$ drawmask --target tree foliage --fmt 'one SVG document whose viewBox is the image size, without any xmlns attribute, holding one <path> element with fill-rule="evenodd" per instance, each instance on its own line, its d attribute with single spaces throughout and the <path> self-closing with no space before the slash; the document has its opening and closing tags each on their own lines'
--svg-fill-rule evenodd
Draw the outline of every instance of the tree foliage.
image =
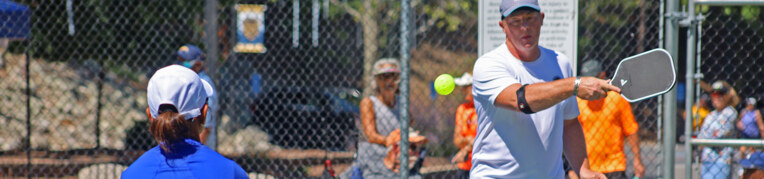
<svg viewBox="0 0 764 179">
<path fill-rule="evenodd" d="M 331 4 L 335 7 L 330 10 L 331 17 L 335 17 L 339 15 L 348 14 L 363 28 L 363 40 L 364 79 L 365 83 L 371 81 L 371 71 L 372 65 L 376 59 L 380 58 L 378 51 L 382 50 L 388 46 L 398 46 L 390 42 L 396 42 L 394 39 L 399 37 L 398 29 L 400 21 L 401 2 L 388 0 L 330 0 Z M 423 24 L 417 24 L 416 27 L 412 27 L 414 35 L 424 33 L 433 28 L 444 28 L 450 31 L 458 30 L 460 26 L 464 26 L 468 22 L 473 22 L 467 25 L 473 25 L 477 20 L 477 0 L 472 0 L 460 1 L 456 0 L 436 1 L 414 0 L 410 2 L 412 21 L 418 22 L 415 14 L 421 13 L 425 15 Z M 364 85 L 364 95 L 370 95 L 368 85 Z"/>
</svg>

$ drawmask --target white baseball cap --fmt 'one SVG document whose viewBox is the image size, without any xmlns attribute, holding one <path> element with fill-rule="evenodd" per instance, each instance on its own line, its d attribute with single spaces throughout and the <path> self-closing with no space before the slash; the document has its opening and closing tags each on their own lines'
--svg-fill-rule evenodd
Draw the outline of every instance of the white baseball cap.
<svg viewBox="0 0 764 179">
<path fill-rule="evenodd" d="M 756 98 L 750 97 L 749 96 L 746 100 L 747 104 L 751 105 L 755 105 L 757 101 Z"/>
<path fill-rule="evenodd" d="M 147 95 L 150 112 L 152 117 L 155 118 L 158 116 L 159 106 L 165 104 L 173 105 L 178 111 L 187 120 L 200 116 L 202 108 L 206 103 L 207 98 L 214 94 L 213 88 L 205 81 L 200 79 L 197 73 L 188 68 L 178 65 L 171 65 L 157 70 L 149 81 L 147 89 Z"/>
<path fill-rule="evenodd" d="M 471 74 L 467 72 L 465 72 L 461 77 L 454 79 L 454 83 L 458 86 L 464 86 L 471 85 L 473 82 L 473 78 Z"/>
<path fill-rule="evenodd" d="M 539 8 L 538 0 L 502 0 L 500 6 L 499 6 L 501 14 L 501 18 L 503 19 L 507 17 L 513 12 L 518 9 L 525 7 L 531 8 L 537 11 L 540 11 L 540 6 Z"/>
</svg>

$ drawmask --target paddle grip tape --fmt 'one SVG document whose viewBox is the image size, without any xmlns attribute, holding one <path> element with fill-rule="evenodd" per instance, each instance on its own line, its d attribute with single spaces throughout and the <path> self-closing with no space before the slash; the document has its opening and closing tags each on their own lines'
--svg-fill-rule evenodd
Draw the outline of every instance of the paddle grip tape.
<svg viewBox="0 0 764 179">
<path fill-rule="evenodd" d="M 523 85 L 516 91 L 518 107 L 520 110 L 521 111 L 526 114 L 532 114 L 534 113 L 531 109 L 525 98 L 525 87 L 529 84 L 524 84 L 526 85 Z"/>
</svg>

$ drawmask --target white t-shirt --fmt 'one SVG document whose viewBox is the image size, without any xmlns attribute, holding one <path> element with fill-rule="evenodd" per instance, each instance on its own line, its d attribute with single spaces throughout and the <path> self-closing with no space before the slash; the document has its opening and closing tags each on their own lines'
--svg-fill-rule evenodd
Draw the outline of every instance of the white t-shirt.
<svg viewBox="0 0 764 179">
<path fill-rule="evenodd" d="M 471 178 L 563 178 L 564 174 L 562 154 L 563 150 L 563 120 L 568 119 L 576 119 L 579 113 L 576 98 L 573 96 L 551 107 L 537 112 L 533 114 L 525 114 L 521 112 L 495 106 L 494 102 L 502 90 L 515 83 L 528 84 L 543 82 L 548 82 L 573 76 L 569 59 L 564 54 L 540 47 L 541 55 L 535 62 L 523 62 L 511 55 L 505 43 L 504 44 L 482 56 L 476 61 L 474 68 L 473 89 L 474 102 L 478 117 L 478 129 L 473 148 Z"/>
</svg>

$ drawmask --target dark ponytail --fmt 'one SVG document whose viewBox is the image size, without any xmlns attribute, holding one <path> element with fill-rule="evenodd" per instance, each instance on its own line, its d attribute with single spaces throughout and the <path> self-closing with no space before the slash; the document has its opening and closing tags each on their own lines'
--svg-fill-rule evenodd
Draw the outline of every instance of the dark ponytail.
<svg viewBox="0 0 764 179">
<path fill-rule="evenodd" d="M 199 127 L 192 127 L 195 125 L 193 121 L 184 119 L 184 116 L 180 115 L 175 107 L 171 105 L 164 104 L 159 106 L 159 114 L 156 119 L 152 120 L 150 124 L 150 131 L 154 136 L 157 142 L 165 152 L 172 152 L 172 143 L 188 138 L 192 139 L 199 140 Z"/>
</svg>

